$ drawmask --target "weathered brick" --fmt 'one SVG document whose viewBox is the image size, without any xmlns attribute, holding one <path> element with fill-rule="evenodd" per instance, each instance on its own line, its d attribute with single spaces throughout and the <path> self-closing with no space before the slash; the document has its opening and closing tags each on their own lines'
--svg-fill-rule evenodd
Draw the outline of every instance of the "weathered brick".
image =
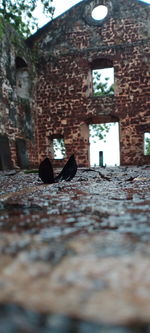
<svg viewBox="0 0 150 333">
<path fill-rule="evenodd" d="M 45 26 L 27 40 L 26 46 L 19 38 L 20 47 L 9 41 L 9 53 L 13 59 L 14 64 L 10 76 L 4 72 L 2 67 L 6 68 L 6 63 L 3 63 L 5 48 L 1 50 L 1 82 L 5 83 L 2 98 L 0 97 L 0 105 L 2 112 L 2 124 L 0 128 L 0 132 L 5 134 L 14 141 L 10 146 L 14 166 L 18 164 L 15 143 L 17 137 L 25 139 L 29 161 L 31 165 L 40 163 L 42 157 L 48 156 L 52 159 L 49 137 L 54 135 L 58 137 L 63 135 L 66 147 L 66 155 L 65 160 L 74 152 L 80 166 L 89 166 L 89 139 L 86 131 L 80 131 L 83 125 L 87 126 L 92 123 L 118 121 L 120 125 L 120 142 L 121 164 L 145 164 L 150 163 L 150 156 L 144 156 L 143 147 L 144 132 L 149 131 L 150 115 L 150 92 L 149 37 L 150 35 L 148 21 L 150 6 L 144 3 L 134 0 L 104 0 L 103 4 L 108 7 L 108 16 L 103 21 L 94 21 L 91 16 L 92 9 L 97 5 L 101 5 L 101 0 L 86 0 L 73 7 L 68 11 Z M 97 59 L 101 60 L 106 59 L 113 63 L 115 75 L 115 96 L 93 97 L 91 73 L 92 65 Z M 15 56 L 18 52 L 27 64 L 29 72 L 34 72 L 35 82 L 33 79 L 30 100 L 24 105 L 22 100 L 18 97 L 12 102 L 11 92 L 17 93 L 15 77 L 16 73 Z M 35 46 L 37 51 L 36 67 L 33 69 L 32 52 Z M 63 166 L 65 161 L 53 159 L 54 166 Z M 3 41 L 8 41 L 8 33 L 4 34 Z M 15 111 L 11 112 L 11 101 Z M 8 66 L 10 72 L 10 64 Z"/>
</svg>

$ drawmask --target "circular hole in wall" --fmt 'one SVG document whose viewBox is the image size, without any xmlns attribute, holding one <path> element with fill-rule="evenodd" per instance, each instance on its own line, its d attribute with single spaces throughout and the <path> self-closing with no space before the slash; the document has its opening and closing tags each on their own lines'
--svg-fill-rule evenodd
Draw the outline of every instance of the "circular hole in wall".
<svg viewBox="0 0 150 333">
<path fill-rule="evenodd" d="M 102 20 L 106 17 L 108 13 L 108 9 L 107 7 L 103 5 L 98 5 L 100 6 L 95 7 L 92 12 L 92 17 L 93 19 L 99 21 L 97 20 Z"/>
</svg>

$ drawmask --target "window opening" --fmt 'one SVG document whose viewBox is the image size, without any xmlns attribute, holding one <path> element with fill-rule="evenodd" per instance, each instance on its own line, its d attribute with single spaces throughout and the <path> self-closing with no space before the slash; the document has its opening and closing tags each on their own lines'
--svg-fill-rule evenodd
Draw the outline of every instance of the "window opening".
<svg viewBox="0 0 150 333">
<path fill-rule="evenodd" d="M 21 139 L 17 138 L 16 141 L 16 149 L 18 164 L 22 169 L 25 169 L 29 167 L 29 163 L 27 154 L 26 143 L 24 139 Z"/>
<path fill-rule="evenodd" d="M 64 140 L 63 138 L 54 138 L 53 141 L 53 151 L 54 159 L 64 159 L 66 155 L 65 145 Z"/>
<path fill-rule="evenodd" d="M 150 132 L 145 132 L 144 135 L 144 155 L 150 155 Z"/>
<path fill-rule="evenodd" d="M 22 98 L 29 99 L 30 83 L 28 68 L 26 63 L 22 58 L 18 57 L 16 59 L 16 83 L 17 95 Z"/>
<path fill-rule="evenodd" d="M 116 122 L 115 123 L 95 124 L 90 124 L 89 127 L 90 139 L 89 137 L 90 147 L 90 165 L 95 167 L 98 166 L 119 166 L 120 164 L 120 154 L 119 133 L 119 124 L 120 123 Z"/>
<path fill-rule="evenodd" d="M 92 17 L 93 19 L 99 21 L 97 20 L 102 20 L 106 17 L 108 13 L 108 9 L 107 7 L 103 5 L 98 5 L 100 6 L 95 7 L 92 12 Z"/>
<path fill-rule="evenodd" d="M 93 89 L 93 95 L 96 96 L 114 95 L 114 68 L 112 67 L 108 68 L 98 69 L 93 69 L 92 71 Z"/>
<path fill-rule="evenodd" d="M 22 58 L 18 57 L 16 57 L 15 61 L 16 67 L 16 69 L 21 68 L 27 68 L 27 64 Z"/>
</svg>

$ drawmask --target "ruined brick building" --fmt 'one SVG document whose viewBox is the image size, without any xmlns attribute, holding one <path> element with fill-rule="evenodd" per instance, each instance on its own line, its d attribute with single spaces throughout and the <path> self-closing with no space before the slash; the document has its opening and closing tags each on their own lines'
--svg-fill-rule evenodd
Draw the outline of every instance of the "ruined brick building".
<svg viewBox="0 0 150 333">
<path fill-rule="evenodd" d="M 40 29 L 24 43 L 3 21 L 3 27 L 0 31 L 1 52 L 0 57 L 0 79 L 1 83 L 0 94 L 0 170 L 10 166 L 17 166 L 25 167 L 38 164 L 46 156 L 50 156 L 55 166 L 62 166 L 70 155 L 74 152 L 79 166 L 89 166 L 89 125 L 99 123 L 118 122 L 120 130 L 120 165 L 134 165 L 150 164 L 150 155 L 144 155 L 144 133 L 150 133 L 150 6 L 137 0 L 83 0 L 69 10 Z M 115 88 L 114 95 L 109 96 L 94 96 L 93 92 L 92 69 L 114 68 L 114 84 Z M 53 144 L 55 138 L 64 140 L 66 154 L 64 159 L 56 160 L 53 154 Z M 98 6 L 105 6 L 108 14 L 102 19 L 97 20 L 92 17 L 92 10 Z"/>
</svg>

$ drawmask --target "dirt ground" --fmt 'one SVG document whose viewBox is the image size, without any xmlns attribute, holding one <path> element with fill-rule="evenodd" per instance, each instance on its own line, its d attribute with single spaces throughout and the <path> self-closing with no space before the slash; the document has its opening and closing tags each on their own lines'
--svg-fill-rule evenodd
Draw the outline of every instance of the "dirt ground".
<svg viewBox="0 0 150 333">
<path fill-rule="evenodd" d="M 141 166 L 139 167 L 123 167 L 78 169 L 76 176 L 72 181 L 46 185 L 41 182 L 36 173 L 14 172 L 0 172 L 0 298 L 0 333 L 66 333 L 71 332 L 88 333 L 107 332 L 111 333 L 150 332 L 150 166 Z"/>
</svg>

